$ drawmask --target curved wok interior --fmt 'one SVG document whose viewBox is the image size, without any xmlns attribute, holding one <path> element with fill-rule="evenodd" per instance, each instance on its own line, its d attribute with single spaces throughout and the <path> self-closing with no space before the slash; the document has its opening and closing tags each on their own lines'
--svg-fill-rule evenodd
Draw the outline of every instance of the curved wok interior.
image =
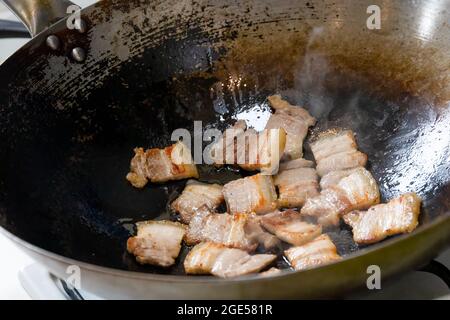
<svg viewBox="0 0 450 320">
<path fill-rule="evenodd" d="M 84 11 L 90 29 L 87 36 L 64 30 L 63 23 L 56 26 L 55 31 L 65 42 L 64 48 L 56 53 L 41 45 L 26 46 L 0 69 L 0 91 L 0 225 L 26 241 L 59 254 L 98 265 L 136 271 L 179 273 L 181 265 L 165 270 L 140 266 L 126 252 L 125 246 L 134 222 L 169 215 L 168 204 L 184 187 L 184 181 L 148 186 L 142 190 L 133 189 L 125 179 L 134 146 L 161 147 L 169 145 L 171 132 L 178 128 L 193 129 L 193 120 L 202 120 L 204 127 L 225 128 L 237 119 L 244 119 L 259 130 L 264 125 L 270 111 L 266 99 L 269 94 L 280 93 L 290 101 L 306 107 L 320 121 L 308 136 L 335 126 L 356 131 L 359 148 L 369 156 L 369 169 L 378 181 L 384 201 L 407 191 L 415 191 L 424 199 L 421 226 L 450 211 L 450 142 L 449 33 L 438 1 L 426 1 L 434 24 L 427 29 L 415 19 L 425 2 L 388 4 L 382 30 L 373 31 L 365 29 L 365 1 L 353 2 L 351 8 L 347 2 L 291 1 L 282 0 L 274 7 L 267 1 L 231 1 L 225 6 L 213 1 L 157 1 L 144 5 L 136 1 L 106 1 Z M 242 172 L 201 167 L 201 180 L 223 183 L 241 176 Z M 350 230 L 344 227 L 330 234 L 342 255 L 359 249 L 352 241 Z M 71 42 L 89 48 L 88 60 L 81 65 L 66 57 Z"/>
</svg>

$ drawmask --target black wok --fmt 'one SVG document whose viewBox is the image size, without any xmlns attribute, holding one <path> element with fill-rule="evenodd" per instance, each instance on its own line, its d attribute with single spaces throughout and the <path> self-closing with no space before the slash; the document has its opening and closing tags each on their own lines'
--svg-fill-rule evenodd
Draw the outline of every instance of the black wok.
<svg viewBox="0 0 450 320">
<path fill-rule="evenodd" d="M 368 265 L 380 265 L 383 279 L 426 263 L 449 244 L 450 236 L 450 53 L 449 1 L 249 1 L 158 1 L 103 1 L 82 11 L 84 32 L 68 29 L 65 18 L 46 29 L 46 25 L 64 16 L 66 1 L 8 1 L 36 36 L 0 67 L 0 224 L 4 233 L 57 276 L 65 278 L 68 265 L 80 265 L 83 288 L 106 298 L 270 298 L 335 296 L 366 283 Z M 351 231 L 344 226 L 329 232 L 345 259 L 341 262 L 303 272 L 289 272 L 268 278 L 253 276 L 228 280 L 182 275 L 181 265 L 165 270 L 139 265 L 124 250 L 134 221 L 171 216 L 167 204 L 183 189 L 184 181 L 150 186 L 141 191 L 130 187 L 125 178 L 134 146 L 161 147 L 169 145 L 171 132 L 178 128 L 193 129 L 193 121 L 202 121 L 205 127 L 225 128 L 238 118 L 259 129 L 270 112 L 265 97 L 279 92 L 291 102 L 306 106 L 319 121 L 308 139 L 321 130 L 337 127 L 353 129 L 357 134 L 360 149 L 369 155 L 369 168 L 378 181 L 384 201 L 407 191 L 416 191 L 424 199 L 420 227 L 411 234 L 392 238 L 373 246 L 361 248 L 351 241 Z M 201 180 L 225 183 L 245 173 L 233 170 L 215 170 L 201 165 Z M 367 6 L 377 3 L 381 9 L 381 30 L 367 29 Z"/>
</svg>

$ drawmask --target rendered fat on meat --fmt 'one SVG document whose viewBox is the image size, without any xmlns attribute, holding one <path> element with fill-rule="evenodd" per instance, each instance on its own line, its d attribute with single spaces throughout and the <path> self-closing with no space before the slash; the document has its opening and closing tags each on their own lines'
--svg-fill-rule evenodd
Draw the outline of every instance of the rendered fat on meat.
<svg viewBox="0 0 450 320">
<path fill-rule="evenodd" d="M 324 226 L 331 225 L 338 225 L 341 216 L 353 210 L 364 210 L 380 202 L 380 195 L 378 185 L 370 172 L 363 168 L 358 168 L 355 172 L 340 180 L 336 186 L 321 191 L 320 195 L 316 197 L 308 199 L 301 210 L 301 214 L 307 216 L 312 216 L 317 218 L 318 223 Z"/>
<path fill-rule="evenodd" d="M 212 145 L 211 150 L 210 159 L 207 160 L 215 165 L 236 164 L 237 162 L 236 141 L 237 137 L 245 133 L 247 126 L 245 121 L 240 120 L 235 123 L 233 127 L 226 129 L 223 133 L 221 138 L 216 142 Z"/>
<path fill-rule="evenodd" d="M 313 153 L 315 160 L 318 162 L 332 155 L 344 152 L 353 151 L 358 149 L 354 134 L 351 130 L 346 130 L 339 132 L 327 132 L 322 135 L 318 140 L 311 144 L 311 149 Z"/>
<path fill-rule="evenodd" d="M 293 247 L 285 251 L 285 255 L 292 267 L 296 270 L 304 270 L 309 269 L 334 262 L 338 261 L 342 258 L 338 255 L 336 247 L 327 234 L 323 234 L 312 241 L 300 246 Z"/>
<path fill-rule="evenodd" d="M 259 244 L 264 250 L 270 250 L 281 247 L 281 241 L 274 235 L 264 230 L 261 224 L 261 218 L 265 216 L 259 216 L 251 214 L 245 226 L 245 232 L 248 238 L 252 241 Z"/>
<path fill-rule="evenodd" d="M 182 193 L 171 205 L 172 210 L 179 213 L 181 218 L 182 222 L 188 224 L 195 213 L 201 207 L 205 206 L 212 210 L 215 210 L 222 203 L 224 199 L 222 191 L 223 187 L 217 184 L 208 184 L 199 182 L 194 180 L 187 181 L 187 183 L 185 188 Z"/>
<path fill-rule="evenodd" d="M 339 181 L 348 176 L 357 170 L 357 168 L 352 168 L 352 169 L 333 171 L 332 171 L 323 176 L 320 181 L 320 188 L 323 190 L 331 187 L 335 187 L 339 182 Z"/>
<path fill-rule="evenodd" d="M 312 224 L 302 221 L 300 214 L 293 210 L 288 210 L 283 212 L 278 211 L 265 215 L 261 217 L 261 223 L 264 228 L 282 240 L 293 245 L 299 246 L 312 240 L 319 236 L 322 232 L 321 226 Z"/>
<path fill-rule="evenodd" d="M 229 248 L 223 245 L 209 242 L 204 242 L 195 246 L 186 257 L 184 263 L 184 267 L 187 274 L 211 274 L 215 276 L 226 278 L 240 276 L 252 273 L 256 273 L 262 270 L 271 264 L 277 257 L 271 254 L 261 254 L 251 255 L 243 250 L 233 248 Z"/>
<path fill-rule="evenodd" d="M 184 261 L 184 269 L 187 274 L 211 274 L 211 272 L 217 259 L 222 252 L 228 248 L 223 245 L 215 243 L 207 242 L 203 242 L 193 247 L 186 257 Z"/>
<path fill-rule="evenodd" d="M 294 164 L 287 163 L 283 165 L 283 169 L 274 178 L 274 184 L 278 187 L 279 193 L 278 205 L 281 207 L 291 208 L 303 206 L 307 199 L 319 195 L 319 178 L 314 168 L 310 167 L 310 163 L 307 161 L 301 162 L 297 160 L 304 160 L 302 159 L 298 159 L 290 162 L 297 162 Z M 309 166 L 307 167 L 301 167 L 301 165 Z"/>
<path fill-rule="evenodd" d="M 350 130 L 346 130 L 339 132 L 327 133 L 325 134 L 315 142 L 311 144 L 311 149 L 317 164 L 317 171 L 320 176 L 324 176 L 330 172 L 350 169 L 366 165 L 367 161 L 367 155 L 359 151 L 358 151 L 354 133 Z"/>
<path fill-rule="evenodd" d="M 364 167 L 367 162 L 367 155 L 359 151 L 355 150 L 355 151 L 342 152 L 337 154 L 332 155 L 318 162 L 316 169 L 320 177 L 324 176 L 330 172 L 340 170 L 350 169 L 358 167 Z"/>
<path fill-rule="evenodd" d="M 128 239 L 127 244 L 127 250 L 136 257 L 137 262 L 143 264 L 147 264 L 164 267 L 172 266 L 179 254 L 181 247 L 181 243 L 185 234 L 186 230 L 184 225 L 180 223 L 167 221 L 146 221 L 137 223 L 137 235 Z"/>
<path fill-rule="evenodd" d="M 404 233 L 410 233 L 418 226 L 418 219 L 420 212 L 421 199 L 414 193 L 407 193 L 388 202 L 389 203 L 376 205 L 372 207 L 367 211 L 354 211 L 342 217 L 346 223 L 352 227 L 354 240 L 357 244 L 371 244 L 382 240 L 389 236 Z"/>
<path fill-rule="evenodd" d="M 245 134 L 237 137 L 237 162 L 240 167 L 248 171 L 259 171 L 265 174 L 277 174 L 279 167 L 279 163 L 284 151 L 286 143 L 286 133 L 284 129 L 275 128 L 277 129 L 267 129 L 259 133 Z"/>
<path fill-rule="evenodd" d="M 236 214 L 232 215 L 228 214 L 211 213 L 207 207 L 202 207 L 193 216 L 189 225 L 185 240 L 188 245 L 193 245 L 202 242 L 209 242 L 218 243 L 230 247 L 237 248 L 251 252 L 255 250 L 258 244 L 247 236 L 245 227 L 249 218 L 247 214 Z"/>
<path fill-rule="evenodd" d="M 147 184 L 149 180 L 154 183 L 160 183 L 172 180 L 177 180 L 189 178 L 198 178 L 198 172 L 196 166 L 193 162 L 190 151 L 181 141 L 164 149 L 150 149 L 144 152 L 143 148 L 138 148 L 134 149 L 135 155 L 131 160 L 130 171 L 125 178 L 136 188 L 142 188 Z"/>
<path fill-rule="evenodd" d="M 303 157 L 303 142 L 308 132 L 308 128 L 316 124 L 316 119 L 309 114 L 307 110 L 298 106 L 294 106 L 282 99 L 280 95 L 274 95 L 267 98 L 270 104 L 275 109 L 275 113 L 271 115 L 265 129 L 283 128 L 286 132 L 287 135 L 286 140 L 286 146 L 284 150 L 284 158 L 289 159 L 295 159 Z"/>
<path fill-rule="evenodd" d="M 314 166 L 314 162 L 303 158 L 298 158 L 298 159 L 282 162 L 280 163 L 279 170 L 282 171 L 300 168 L 313 168 Z"/>
<path fill-rule="evenodd" d="M 277 195 L 273 181 L 271 176 L 260 174 L 232 181 L 225 185 L 223 189 L 224 198 L 230 213 L 250 213 L 263 214 L 273 211 L 277 206 Z"/>
<path fill-rule="evenodd" d="M 237 165 L 248 171 L 259 171 L 268 174 L 272 174 L 278 171 L 279 162 L 286 144 L 286 133 L 283 128 L 265 130 L 260 133 L 252 129 L 245 130 L 246 126 L 244 121 L 238 121 L 233 128 L 226 129 L 221 139 L 212 146 L 211 151 L 211 162 L 217 165 Z"/>
<path fill-rule="evenodd" d="M 282 273 L 282 271 L 280 269 L 273 267 L 268 270 L 260 273 L 260 276 L 262 276 L 266 277 L 278 275 Z"/>
</svg>

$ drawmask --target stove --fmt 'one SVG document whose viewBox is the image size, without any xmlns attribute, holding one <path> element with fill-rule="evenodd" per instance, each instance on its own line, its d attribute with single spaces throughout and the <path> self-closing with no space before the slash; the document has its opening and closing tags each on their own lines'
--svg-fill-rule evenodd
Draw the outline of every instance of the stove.
<svg viewBox="0 0 450 320">
<path fill-rule="evenodd" d="M 3 286 L 0 290 L 0 299 L 73 300 L 101 300 L 102 298 L 88 292 L 72 289 L 63 281 L 53 276 L 43 267 L 26 256 L 7 239 L 0 235 L 0 251 L 9 259 L 0 265 L 0 282 Z M 441 299 L 450 300 L 450 279 L 449 275 L 450 261 L 450 250 L 447 250 L 432 263 L 429 269 L 435 273 L 420 271 L 408 272 L 394 279 L 382 283 L 381 290 L 362 290 L 342 298 L 349 299 Z M 1 40 L 0 63 L 26 42 L 26 38 Z M 16 20 L 14 16 L 0 3 L 0 19 Z M 92 0 L 73 1 L 83 7 L 97 1 Z"/>
<path fill-rule="evenodd" d="M 408 272 L 392 280 L 382 283 L 381 290 L 361 290 L 344 297 L 344 299 L 350 299 L 365 300 L 370 299 L 374 300 L 381 299 L 429 299 L 450 300 L 450 272 L 448 268 L 450 265 L 450 250 L 448 250 L 437 259 L 432 262 L 428 268 L 433 270 L 423 271 L 414 271 Z M 44 267 L 36 263 L 32 263 L 19 271 L 18 276 L 21 285 L 32 300 L 103 300 L 102 298 L 91 293 L 81 290 L 73 289 L 63 281 L 50 274 Z"/>
</svg>

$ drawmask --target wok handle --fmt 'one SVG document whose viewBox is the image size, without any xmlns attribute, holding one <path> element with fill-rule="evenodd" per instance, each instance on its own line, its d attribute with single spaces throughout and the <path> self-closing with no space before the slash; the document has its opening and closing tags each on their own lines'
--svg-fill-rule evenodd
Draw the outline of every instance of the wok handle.
<svg viewBox="0 0 450 320">
<path fill-rule="evenodd" d="M 6 20 L 1 20 L 0 18 L 0 38 L 30 38 L 30 34 L 26 28 L 23 24 L 19 22 Z"/>
<path fill-rule="evenodd" d="M 32 37 L 33 37 L 50 26 L 68 15 L 68 8 L 74 4 L 68 0 L 1 0 L 24 24 Z"/>
</svg>

